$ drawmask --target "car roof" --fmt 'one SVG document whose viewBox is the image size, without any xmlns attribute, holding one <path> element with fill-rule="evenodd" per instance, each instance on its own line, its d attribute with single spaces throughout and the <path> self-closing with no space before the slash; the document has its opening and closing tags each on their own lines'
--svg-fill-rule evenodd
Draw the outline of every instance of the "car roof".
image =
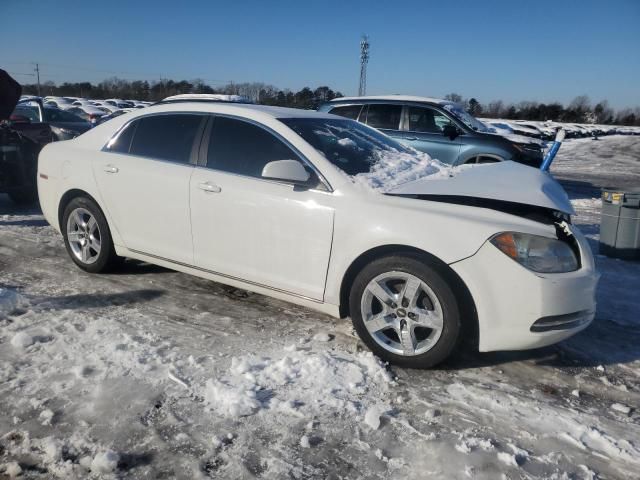
<svg viewBox="0 0 640 480">
<path fill-rule="evenodd" d="M 141 116 L 152 113 L 179 111 L 188 111 L 208 113 L 236 114 L 256 119 L 269 117 L 277 119 L 284 118 L 321 118 L 334 119 L 339 118 L 344 120 L 344 118 L 329 114 L 318 112 L 314 110 L 307 110 L 283 107 L 213 101 L 212 102 L 192 101 L 183 101 L 179 102 L 174 102 L 160 103 L 141 109 L 134 109 Z"/>
<path fill-rule="evenodd" d="M 446 100 L 428 97 L 404 95 L 378 95 L 376 96 L 341 97 L 332 100 L 328 103 L 353 102 L 389 101 L 404 102 L 428 103 L 442 105 L 455 103 Z"/>
</svg>

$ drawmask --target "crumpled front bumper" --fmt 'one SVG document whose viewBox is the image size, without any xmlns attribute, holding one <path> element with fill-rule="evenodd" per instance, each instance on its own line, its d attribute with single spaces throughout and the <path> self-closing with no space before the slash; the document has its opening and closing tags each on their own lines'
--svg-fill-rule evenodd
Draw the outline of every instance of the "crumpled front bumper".
<svg viewBox="0 0 640 480">
<path fill-rule="evenodd" d="M 585 238 L 574 225 L 569 228 L 577 240 L 581 257 L 581 268 L 574 272 L 551 274 L 540 274 L 528 270 L 502 253 L 487 241 L 475 255 L 450 265 L 466 284 L 475 302 L 479 326 L 479 351 L 514 350 L 529 349 L 550 345 L 569 337 L 587 327 L 595 316 L 596 304 L 595 295 L 599 274 L 596 270 L 591 250 Z"/>
</svg>

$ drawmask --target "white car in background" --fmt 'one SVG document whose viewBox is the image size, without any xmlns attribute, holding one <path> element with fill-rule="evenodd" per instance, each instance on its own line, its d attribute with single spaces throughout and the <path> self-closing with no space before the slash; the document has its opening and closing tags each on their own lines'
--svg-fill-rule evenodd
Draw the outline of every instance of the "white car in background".
<svg viewBox="0 0 640 480">
<path fill-rule="evenodd" d="M 52 107 L 61 109 L 66 110 L 73 107 L 75 100 L 63 97 L 46 97 L 43 101 L 44 105 L 48 107 Z"/>
<path fill-rule="evenodd" d="M 594 319 L 597 276 L 591 251 L 581 232 L 569 222 L 573 209 L 563 189 L 546 173 L 510 161 L 452 170 L 370 128 L 349 119 L 311 111 L 219 102 L 179 101 L 157 105 L 115 118 L 70 141 L 47 145 L 39 157 L 38 186 L 44 217 L 62 233 L 70 258 L 85 272 L 105 272 L 125 256 L 289 301 L 337 317 L 350 316 L 362 341 L 384 360 L 410 367 L 431 367 L 447 358 L 461 339 L 477 338 L 480 351 L 524 349 L 553 344 L 585 328 Z"/>
<path fill-rule="evenodd" d="M 107 99 L 103 101 L 105 102 L 103 103 L 108 104 L 118 108 L 131 108 L 133 107 L 133 103 L 120 99 Z"/>
</svg>

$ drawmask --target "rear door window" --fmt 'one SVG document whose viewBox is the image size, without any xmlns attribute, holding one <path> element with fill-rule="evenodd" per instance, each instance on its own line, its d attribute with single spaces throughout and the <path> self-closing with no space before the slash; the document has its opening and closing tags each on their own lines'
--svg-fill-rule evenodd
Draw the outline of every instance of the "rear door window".
<svg viewBox="0 0 640 480">
<path fill-rule="evenodd" d="M 130 147 L 129 152 L 131 154 L 179 163 L 189 163 L 195 138 L 202 123 L 205 119 L 205 115 L 191 114 L 167 114 L 165 115 L 154 115 L 141 118 L 136 121 L 137 125 Z"/>
<path fill-rule="evenodd" d="M 402 111 L 402 105 L 378 104 L 369 104 L 366 119 L 366 124 L 374 128 L 393 130 L 399 130 Z"/>
</svg>

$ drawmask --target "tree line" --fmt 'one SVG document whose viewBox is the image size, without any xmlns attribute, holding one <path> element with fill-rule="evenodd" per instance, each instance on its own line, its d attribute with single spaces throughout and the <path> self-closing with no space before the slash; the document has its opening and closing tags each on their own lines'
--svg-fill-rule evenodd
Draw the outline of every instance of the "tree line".
<svg viewBox="0 0 640 480">
<path fill-rule="evenodd" d="M 629 126 L 640 125 L 640 107 L 621 109 L 617 111 L 610 107 L 607 100 L 603 100 L 593 105 L 587 95 L 576 96 L 566 107 L 559 102 L 545 103 L 530 101 L 523 101 L 516 104 L 506 103 L 501 100 L 492 101 L 486 104 L 481 104 L 476 98 L 464 99 L 460 94 L 452 93 L 445 96 L 446 99 L 463 105 L 469 113 L 477 117 L 543 121 L 550 120 L 561 122 L 578 123 L 624 125 Z"/>
<path fill-rule="evenodd" d="M 296 92 L 260 82 L 231 83 L 218 87 L 210 86 L 200 79 L 175 81 L 168 79 L 150 82 L 145 80 L 129 80 L 113 77 L 96 84 L 85 82 L 65 82 L 58 85 L 50 81 L 43 84 L 40 91 L 43 96 L 67 96 L 91 98 L 111 98 L 134 99 L 144 101 L 158 101 L 172 95 L 190 93 L 212 93 L 242 95 L 259 104 L 308 109 L 314 109 L 324 102 L 343 96 L 341 92 L 333 90 L 327 86 L 320 86 L 314 89 L 305 87 Z M 466 99 L 456 93 L 445 95 L 446 99 L 463 105 L 470 114 L 479 117 L 545 121 L 550 120 L 562 122 L 628 125 L 640 125 L 640 107 L 621 109 L 617 111 L 610 107 L 606 99 L 593 105 L 586 95 L 578 96 L 565 106 L 559 102 L 543 103 L 531 101 L 524 101 L 514 104 L 496 100 L 483 104 L 475 98 Z M 23 93 L 36 95 L 38 91 L 36 84 L 23 85 Z"/>
<path fill-rule="evenodd" d="M 324 102 L 343 96 L 340 92 L 334 91 L 327 86 L 320 86 L 314 89 L 305 87 L 296 92 L 286 89 L 279 89 L 275 86 L 259 82 L 243 83 L 229 83 L 221 87 L 213 87 L 198 79 L 189 81 L 185 80 L 176 81 L 168 79 L 151 82 L 144 80 L 138 80 L 130 81 L 114 77 L 105 80 L 95 85 L 89 82 L 82 82 L 74 83 L 66 82 L 58 85 L 50 81 L 43 84 L 40 89 L 42 96 L 65 96 L 100 99 L 108 98 L 131 99 L 155 102 L 172 95 L 192 93 L 201 94 L 219 94 L 242 95 L 254 102 L 260 104 L 307 109 L 314 109 Z M 23 85 L 23 94 L 36 95 L 38 90 L 37 85 Z"/>
</svg>

